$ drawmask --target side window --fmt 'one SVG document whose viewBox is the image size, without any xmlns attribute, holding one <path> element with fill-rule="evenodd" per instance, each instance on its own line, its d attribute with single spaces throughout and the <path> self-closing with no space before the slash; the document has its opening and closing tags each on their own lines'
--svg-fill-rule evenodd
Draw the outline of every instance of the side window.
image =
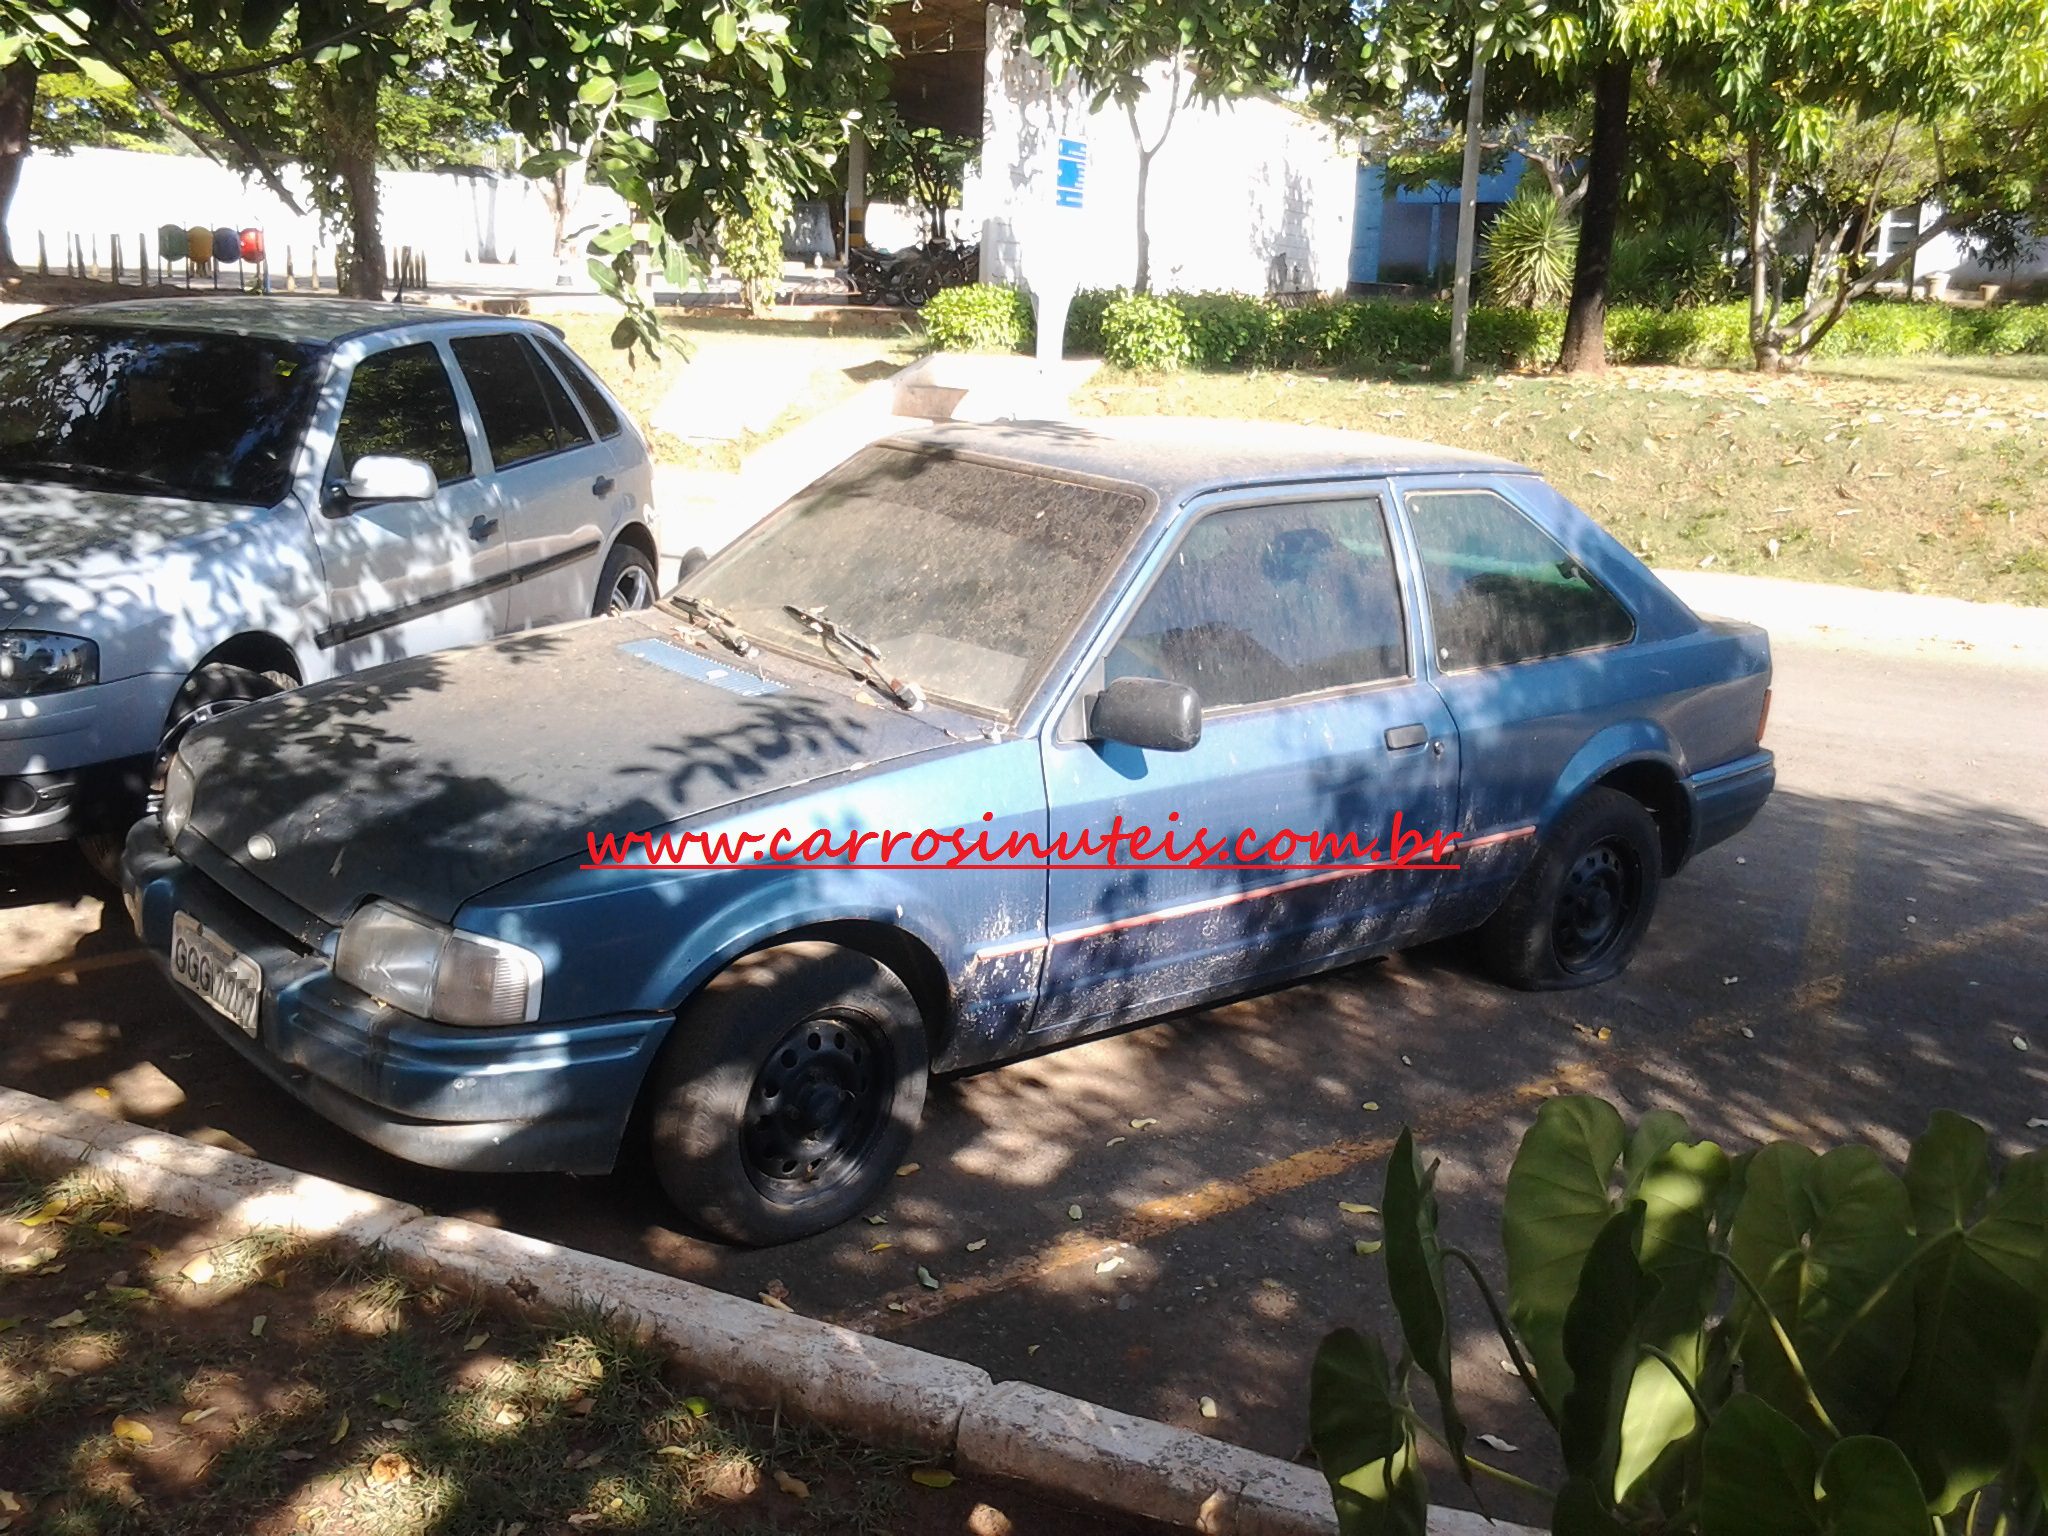
<svg viewBox="0 0 2048 1536">
<path fill-rule="evenodd" d="M 557 451 L 588 445 L 592 440 L 589 429 L 557 377 L 546 361 L 532 351 L 533 343 L 530 338 L 522 338 L 538 383 L 546 400 L 555 425 Z"/>
<path fill-rule="evenodd" d="M 495 466 L 501 469 L 554 452 L 556 443 L 554 419 L 527 350 L 519 336 L 505 333 L 455 338 L 450 344 L 475 399 Z"/>
<path fill-rule="evenodd" d="M 1191 528 L 1106 659 L 1106 680 L 1134 674 L 1180 682 L 1194 688 L 1207 708 L 1250 704 L 1406 676 L 1408 667 L 1401 600 L 1384 519 L 1376 497 L 1244 508 L 1210 514 Z"/>
<path fill-rule="evenodd" d="M 473 473 L 470 448 L 461 423 L 456 397 L 438 350 L 428 342 L 368 355 L 354 367 L 336 435 L 336 468 L 344 476 L 366 455 L 390 455 L 418 459 L 430 465 L 443 484 L 465 479 Z"/>
<path fill-rule="evenodd" d="M 542 341 L 542 350 L 551 358 L 582 404 L 599 437 L 608 440 L 620 434 L 622 425 L 615 411 L 584 365 L 563 347 L 551 341 Z"/>
<path fill-rule="evenodd" d="M 1634 619 L 1558 542 L 1503 498 L 1488 491 L 1417 491 L 1403 497 L 1421 560 L 1441 666 L 1449 672 L 1501 665 L 1625 643 L 1634 636 Z"/>
</svg>

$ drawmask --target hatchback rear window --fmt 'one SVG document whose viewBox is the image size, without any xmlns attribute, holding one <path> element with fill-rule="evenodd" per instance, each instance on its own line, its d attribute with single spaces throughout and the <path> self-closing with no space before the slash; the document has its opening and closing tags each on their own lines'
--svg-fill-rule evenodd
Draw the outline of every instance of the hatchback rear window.
<svg viewBox="0 0 2048 1536">
<path fill-rule="evenodd" d="M 318 348 L 269 338 L 139 327 L 31 322 L 0 331 L 0 478 L 212 501 L 267 504 L 283 498 L 312 398 Z"/>
</svg>

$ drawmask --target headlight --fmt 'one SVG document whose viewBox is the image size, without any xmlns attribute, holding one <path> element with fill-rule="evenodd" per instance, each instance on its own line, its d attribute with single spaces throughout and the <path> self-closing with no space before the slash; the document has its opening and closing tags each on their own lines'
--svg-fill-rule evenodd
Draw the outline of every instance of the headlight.
<svg viewBox="0 0 2048 1536">
<path fill-rule="evenodd" d="M 160 814 L 160 829 L 167 845 L 173 844 L 190 820 L 195 790 L 195 776 L 181 755 L 174 754 L 168 766 Z"/>
<path fill-rule="evenodd" d="M 537 955 L 516 945 L 452 929 L 382 901 L 372 901 L 359 908 L 343 928 L 335 953 L 334 972 L 340 979 L 405 1012 L 454 1025 L 487 1026 L 532 1022 L 539 1014 L 542 967 Z"/>
<path fill-rule="evenodd" d="M 0 631 L 0 697 L 16 698 L 58 692 L 98 682 L 98 653 L 96 643 L 79 637 L 31 630 Z"/>
</svg>

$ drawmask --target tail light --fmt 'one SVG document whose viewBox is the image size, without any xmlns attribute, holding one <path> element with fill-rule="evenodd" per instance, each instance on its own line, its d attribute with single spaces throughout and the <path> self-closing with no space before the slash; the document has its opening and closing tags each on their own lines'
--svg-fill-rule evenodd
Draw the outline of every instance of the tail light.
<svg viewBox="0 0 2048 1536">
<path fill-rule="evenodd" d="M 1772 689 L 1767 686 L 1764 695 L 1757 728 L 1757 741 L 1760 746 L 1765 734 L 1771 711 Z"/>
</svg>

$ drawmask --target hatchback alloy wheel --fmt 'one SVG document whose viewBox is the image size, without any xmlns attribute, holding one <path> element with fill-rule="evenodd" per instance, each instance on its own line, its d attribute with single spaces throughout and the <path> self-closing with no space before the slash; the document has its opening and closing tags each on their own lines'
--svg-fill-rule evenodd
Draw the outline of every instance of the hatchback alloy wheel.
<svg viewBox="0 0 2048 1536">
<path fill-rule="evenodd" d="M 607 598 L 607 613 L 611 615 L 650 608 L 654 600 L 653 582 L 645 570 L 637 565 L 627 565 L 617 573 Z"/>
</svg>

